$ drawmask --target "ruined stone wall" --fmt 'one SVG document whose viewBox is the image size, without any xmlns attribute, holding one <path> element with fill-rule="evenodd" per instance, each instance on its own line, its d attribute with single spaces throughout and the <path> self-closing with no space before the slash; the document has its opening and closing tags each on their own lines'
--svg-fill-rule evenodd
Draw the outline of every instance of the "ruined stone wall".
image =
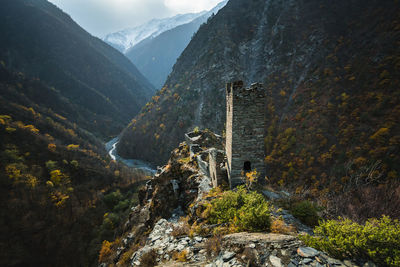
<svg viewBox="0 0 400 267">
<path fill-rule="evenodd" d="M 243 183 L 241 176 L 242 171 L 246 162 L 250 162 L 251 170 L 257 169 L 262 179 L 265 175 L 264 152 L 265 112 L 266 110 L 265 91 L 261 84 L 254 84 L 249 88 L 244 88 L 242 82 L 237 82 L 227 85 L 227 111 L 226 134 L 226 147 L 228 175 L 231 188 Z"/>
<path fill-rule="evenodd" d="M 225 167 L 224 170 L 221 165 L 224 161 L 225 156 L 225 152 L 222 150 L 218 150 L 214 148 L 210 148 L 212 149 L 209 149 L 209 174 L 214 188 L 219 186 L 226 182 L 226 171 Z"/>
</svg>

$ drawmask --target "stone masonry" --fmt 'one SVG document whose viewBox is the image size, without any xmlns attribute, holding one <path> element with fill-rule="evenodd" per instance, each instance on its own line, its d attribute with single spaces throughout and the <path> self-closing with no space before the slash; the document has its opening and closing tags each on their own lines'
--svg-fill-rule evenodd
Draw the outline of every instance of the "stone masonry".
<svg viewBox="0 0 400 267">
<path fill-rule="evenodd" d="M 209 149 L 209 174 L 214 188 L 224 183 L 226 175 L 226 168 L 224 163 L 225 161 L 225 153 L 223 150 L 219 150 L 214 148 L 210 148 L 212 149 Z"/>
<path fill-rule="evenodd" d="M 226 143 L 225 147 L 227 160 L 227 169 L 230 186 L 231 188 L 244 183 L 243 173 L 256 169 L 262 179 L 265 176 L 264 151 L 265 113 L 266 109 L 265 91 L 261 84 L 257 83 L 251 85 L 250 88 L 244 88 L 242 80 L 232 83 L 228 83 L 226 87 L 226 106 L 227 110 L 226 117 Z"/>
</svg>

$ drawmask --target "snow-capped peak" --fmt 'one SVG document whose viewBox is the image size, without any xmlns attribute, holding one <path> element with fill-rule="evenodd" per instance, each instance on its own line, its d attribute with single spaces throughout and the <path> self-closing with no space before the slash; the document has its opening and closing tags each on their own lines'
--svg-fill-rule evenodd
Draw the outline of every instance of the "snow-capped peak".
<svg viewBox="0 0 400 267">
<path fill-rule="evenodd" d="M 125 29 L 121 31 L 114 33 L 108 34 L 104 39 L 104 41 L 112 45 L 120 50 L 120 51 L 125 52 L 132 47 L 141 41 L 149 37 L 155 37 L 164 32 L 180 25 L 188 23 L 201 16 L 208 12 L 204 11 L 199 13 L 179 14 L 173 17 L 161 19 L 153 19 L 142 25 L 132 28 Z"/>
<path fill-rule="evenodd" d="M 217 11 L 221 8 L 226 4 L 227 0 L 217 5 L 216 7 L 209 11 L 204 11 L 197 13 L 179 14 L 169 18 L 159 19 L 153 19 L 144 24 L 132 28 L 128 28 L 114 33 L 108 34 L 103 40 L 119 50 L 124 53 L 137 44 L 143 40 L 150 37 L 154 38 L 164 32 L 184 24 L 189 23 L 194 20 L 202 16 L 211 16 L 211 14 Z"/>
</svg>

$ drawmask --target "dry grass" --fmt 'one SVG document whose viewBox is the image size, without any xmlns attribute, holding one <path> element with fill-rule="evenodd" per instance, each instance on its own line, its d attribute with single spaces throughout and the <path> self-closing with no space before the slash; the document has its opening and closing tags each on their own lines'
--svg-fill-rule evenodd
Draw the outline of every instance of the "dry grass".
<svg viewBox="0 0 400 267">
<path fill-rule="evenodd" d="M 172 257 L 173 260 L 180 262 L 187 262 L 188 260 L 188 254 L 187 250 L 184 250 L 180 252 L 175 252 Z"/>
<path fill-rule="evenodd" d="M 275 233 L 286 234 L 294 233 L 296 232 L 296 228 L 292 225 L 286 225 L 286 223 L 280 218 L 278 218 L 274 220 L 271 225 L 271 232 Z"/>
<path fill-rule="evenodd" d="M 208 257 L 210 258 L 219 254 L 221 250 L 222 246 L 222 236 L 218 235 L 219 236 L 214 236 L 208 239 L 205 243 L 205 247 L 207 254 Z"/>
<path fill-rule="evenodd" d="M 244 259 L 247 264 L 247 266 L 258 266 L 257 263 L 257 256 L 254 249 L 249 248 L 245 248 L 243 252 L 243 254 L 245 257 L 245 259 Z"/>
<path fill-rule="evenodd" d="M 173 226 L 173 230 L 171 233 L 172 236 L 175 237 L 188 236 L 190 233 L 191 227 L 188 222 L 189 218 L 187 217 L 183 217 L 185 218 L 181 218 L 179 222 L 179 225 L 175 226 Z"/>
</svg>

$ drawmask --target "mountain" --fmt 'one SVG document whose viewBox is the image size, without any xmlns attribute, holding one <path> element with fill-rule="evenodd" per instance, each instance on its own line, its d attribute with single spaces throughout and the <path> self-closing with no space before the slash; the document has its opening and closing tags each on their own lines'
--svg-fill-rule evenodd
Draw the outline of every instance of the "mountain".
<svg viewBox="0 0 400 267">
<path fill-rule="evenodd" d="M 159 35 L 164 32 L 174 28 L 180 25 L 188 23 L 205 14 L 206 10 L 198 13 L 179 14 L 173 17 L 161 19 L 154 19 L 146 23 L 133 28 L 129 28 L 121 31 L 109 34 L 103 39 L 104 41 L 120 51 L 124 53 L 131 48 L 143 40 L 147 38 L 153 38 Z"/>
<path fill-rule="evenodd" d="M 225 121 L 225 83 L 236 80 L 242 80 L 247 84 L 254 82 L 263 82 L 266 89 L 267 97 L 265 144 L 268 182 L 272 185 L 315 198 L 328 205 L 332 214 L 342 214 L 359 219 L 384 214 L 400 217 L 394 203 L 398 203 L 400 160 L 399 96 L 400 72 L 400 27 L 398 19 L 400 8 L 396 1 L 358 0 L 342 2 L 323 1 L 255 0 L 231 0 L 218 14 L 201 27 L 177 61 L 163 88 L 152 99 L 124 131 L 117 148 L 120 155 L 130 158 L 139 158 L 159 164 L 167 159 L 170 152 L 182 139 L 184 133 L 196 126 L 222 133 Z"/>
<path fill-rule="evenodd" d="M 68 112 L 75 110 L 73 106 L 51 87 L 36 79 L 27 78 L 21 73 L 16 73 L 8 70 L 0 64 L 0 185 L 0 266 L 92 266 L 97 264 L 97 258 L 103 240 L 112 239 L 118 230 L 118 222 L 124 220 L 127 215 L 136 183 L 142 176 L 113 161 L 106 155 L 102 140 L 54 111 L 56 106 Z M 123 197 L 125 202 L 119 202 Z M 119 204 L 119 208 L 113 208 Z"/>
<path fill-rule="evenodd" d="M 0 16 L 1 39 L 0 44 L 0 215 L 0 266 L 97 266 L 97 257 L 103 241 L 112 239 L 120 229 L 119 222 L 125 220 L 130 206 L 135 202 L 134 192 L 143 176 L 111 160 L 104 149 L 104 139 L 117 134 L 130 117 L 134 115 L 153 92 L 153 88 L 139 72 L 133 64 L 120 53 L 100 40 L 92 37 L 55 6 L 44 0 L 15 0 L 3 1 Z"/>
<path fill-rule="evenodd" d="M 165 82 L 172 69 L 177 59 L 189 43 L 195 32 L 199 29 L 200 25 L 206 22 L 212 15 L 217 13 L 222 7 L 226 5 L 227 1 L 223 1 L 214 8 L 195 19 L 189 23 L 178 26 L 162 33 L 155 37 L 151 36 L 145 39 L 127 50 L 125 54 L 138 68 L 143 75 L 157 88 L 161 88 Z"/>
<path fill-rule="evenodd" d="M 69 16 L 52 4 L 44 0 L 18 0 L 16 1 L 5 1 L 0 12 L 0 29 L 2 33 L 0 45 L 0 59 L 8 70 L 24 73 L 27 77 L 39 79 L 49 85 L 67 102 L 77 107 L 70 111 L 64 110 L 56 105 L 51 106 L 56 112 L 86 129 L 103 136 L 115 135 L 130 118 L 135 115 L 154 92 L 152 85 L 142 76 L 135 66 L 120 53 L 97 38 L 93 37 L 76 24 Z M 42 94 L 43 99 L 48 97 Z"/>
</svg>

